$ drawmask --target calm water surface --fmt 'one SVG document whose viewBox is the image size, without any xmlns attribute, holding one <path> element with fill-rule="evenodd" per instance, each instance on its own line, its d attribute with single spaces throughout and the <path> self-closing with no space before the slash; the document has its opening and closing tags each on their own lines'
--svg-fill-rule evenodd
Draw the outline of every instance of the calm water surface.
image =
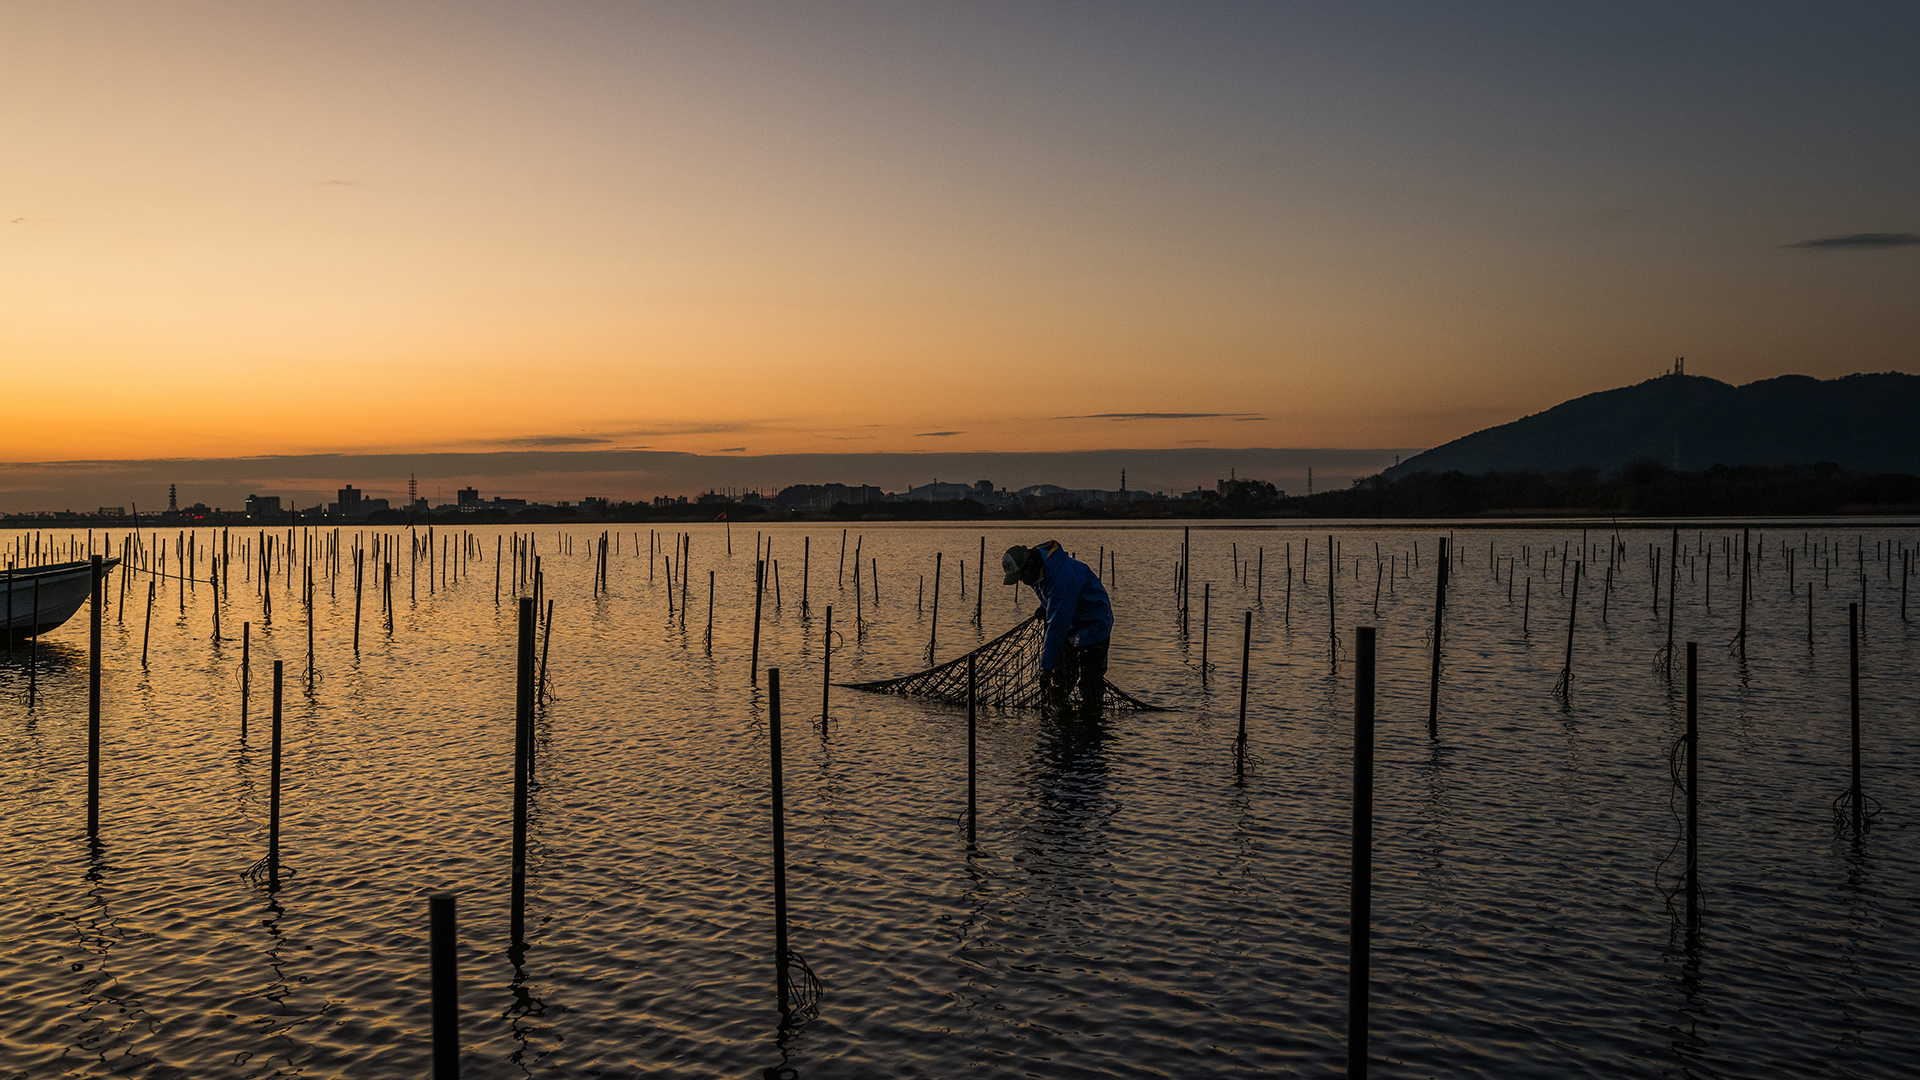
<svg viewBox="0 0 1920 1080">
<path fill-rule="evenodd" d="M 761 663 L 783 669 L 792 942 L 826 984 L 817 1017 L 781 1032 L 773 994 L 766 684 L 752 679 L 754 529 L 692 526 L 690 613 L 682 626 L 645 528 L 625 527 L 603 596 L 592 589 L 596 528 L 535 530 L 555 614 L 533 807 L 528 949 L 508 954 L 514 607 L 510 581 L 494 599 L 496 528 L 474 530 L 476 557 L 445 585 L 401 557 L 391 632 L 369 592 L 354 655 L 352 578 L 317 575 L 313 687 L 298 588 L 276 571 L 268 623 L 255 570 L 236 559 L 214 642 L 212 589 L 160 579 L 146 629 L 146 574 L 106 612 L 101 845 L 85 840 L 86 615 L 40 644 L 38 703 L 29 709 L 24 651 L 0 663 L 1 954 L 10 986 L 0 1077 L 421 1077 L 427 1069 L 426 894 L 458 892 L 467 1076 L 748 1077 L 784 1063 L 803 1077 L 1262 1077 L 1337 1073 L 1344 1056 L 1352 663 L 1333 664 L 1360 624 L 1380 627 L 1373 1015 L 1375 1070 L 1387 1076 L 1911 1076 L 1920 970 L 1916 631 L 1901 619 L 1900 556 L 1920 530 L 1847 524 L 1764 533 L 1744 659 L 1723 531 L 1687 531 L 1675 637 L 1700 643 L 1703 925 L 1689 936 L 1669 908 L 1681 832 L 1669 760 L 1685 702 L 1655 663 L 1667 626 L 1652 610 L 1648 545 L 1668 546 L 1666 530 L 1625 530 L 1601 621 L 1610 534 L 1589 532 L 1568 695 L 1554 693 L 1564 658 L 1578 529 L 1458 532 L 1437 741 L 1425 729 L 1437 531 L 1300 526 L 1194 530 L 1191 623 L 1180 629 L 1173 587 L 1180 529 L 1041 526 L 990 530 L 987 551 L 1055 536 L 1089 564 L 1106 552 L 1117 619 L 1111 678 L 1170 713 L 1117 715 L 1095 734 L 1017 713 L 982 717 L 978 849 L 965 845 L 965 712 L 836 689 L 824 737 L 819 726 L 823 609 L 834 605 L 834 679 L 882 678 L 921 668 L 932 623 L 934 554 L 944 553 L 936 652 L 947 660 L 1031 612 L 1033 597 L 975 584 L 981 529 L 872 524 L 850 532 L 842 575 L 840 528 L 769 528 L 780 581 L 762 610 Z M 1835 833 L 1830 804 L 1848 785 L 1847 603 L 1864 601 L 1862 734 L 1866 788 L 1882 809 L 1863 841 Z M 264 853 L 272 660 L 286 663 L 284 885 L 272 893 L 244 875 Z M 1235 783 L 1241 619 L 1252 610 L 1248 771 Z M 252 622 L 252 728 L 239 731 L 241 622 Z M 853 545 L 860 545 L 863 633 L 854 631 Z M 811 537 L 810 618 L 799 603 L 805 538 Z M 716 581 L 711 651 L 706 636 L 708 571 Z M 1790 595 L 1783 542 L 1800 549 Z"/>
</svg>

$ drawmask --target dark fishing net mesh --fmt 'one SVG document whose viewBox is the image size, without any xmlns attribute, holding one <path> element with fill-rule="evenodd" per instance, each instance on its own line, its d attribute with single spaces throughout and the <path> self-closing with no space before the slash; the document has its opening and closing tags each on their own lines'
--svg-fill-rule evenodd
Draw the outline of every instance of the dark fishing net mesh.
<svg viewBox="0 0 1920 1080">
<path fill-rule="evenodd" d="M 840 684 L 846 688 L 926 698 L 946 703 L 964 705 L 968 695 L 968 662 L 971 657 L 977 665 L 978 699 L 980 706 L 1009 709 L 1040 709 L 1047 704 L 1047 688 L 1039 662 L 1046 628 L 1039 612 L 977 649 L 918 673 L 892 679 Z M 1163 711 L 1120 690 L 1110 681 L 1104 681 L 1103 708 L 1118 711 Z M 1071 686 L 1078 681 L 1070 670 L 1063 673 Z"/>
</svg>

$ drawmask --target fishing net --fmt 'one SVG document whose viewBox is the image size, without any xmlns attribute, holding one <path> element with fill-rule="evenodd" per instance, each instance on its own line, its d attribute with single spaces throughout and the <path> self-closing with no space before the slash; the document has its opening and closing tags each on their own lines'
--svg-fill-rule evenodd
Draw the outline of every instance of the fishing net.
<svg viewBox="0 0 1920 1080">
<path fill-rule="evenodd" d="M 915 674 L 892 679 L 842 684 L 845 688 L 926 698 L 950 704 L 965 704 L 968 697 L 968 659 L 976 663 L 979 703 L 983 706 L 1007 709 L 1038 709 L 1047 705 L 1047 684 L 1039 664 L 1046 628 L 1041 614 L 1037 613 L 974 651 Z M 1102 708 L 1120 711 L 1164 711 L 1123 692 L 1110 681 L 1104 681 Z M 1069 686 L 1078 684 L 1073 671 L 1063 671 Z"/>
</svg>

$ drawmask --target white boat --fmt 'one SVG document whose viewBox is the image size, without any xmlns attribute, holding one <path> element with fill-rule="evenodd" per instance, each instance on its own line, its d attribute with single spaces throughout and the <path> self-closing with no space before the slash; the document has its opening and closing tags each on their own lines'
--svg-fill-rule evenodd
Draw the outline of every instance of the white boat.
<svg viewBox="0 0 1920 1080">
<path fill-rule="evenodd" d="M 88 600 L 91 589 L 91 562 L 69 562 L 22 569 L 0 570 L 0 625 L 8 635 L 21 638 L 35 637 L 57 628 L 79 611 Z M 103 561 L 103 590 L 107 574 L 121 562 L 119 558 L 108 558 Z"/>
</svg>

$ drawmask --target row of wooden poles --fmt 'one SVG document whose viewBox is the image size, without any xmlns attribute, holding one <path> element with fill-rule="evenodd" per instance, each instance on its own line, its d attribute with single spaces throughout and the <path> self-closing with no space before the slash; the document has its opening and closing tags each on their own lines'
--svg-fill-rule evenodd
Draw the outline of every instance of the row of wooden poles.
<svg viewBox="0 0 1920 1080">
<path fill-rule="evenodd" d="M 1361 626 L 1356 633 L 1354 843 L 1349 1021 L 1349 1074 L 1365 1073 L 1367 942 L 1371 888 L 1371 812 L 1375 630 Z M 513 853 L 509 935 L 516 946 L 524 944 L 527 803 L 534 774 L 534 709 L 545 672 L 536 673 L 535 646 L 541 571 L 528 543 L 523 572 L 516 570 L 516 590 L 523 579 L 533 590 L 519 602 Z M 769 669 L 770 738 L 774 851 L 775 949 L 777 1000 L 783 1017 L 790 1016 L 791 964 L 796 958 L 787 941 L 783 787 L 781 769 L 779 668 Z M 457 1010 L 454 1005 L 453 898 L 442 893 L 430 899 L 433 948 L 435 1076 L 457 1075 Z M 100 797 L 99 737 L 104 560 L 96 554 L 92 559 L 90 621 L 88 776 L 87 815 L 89 836 L 98 839 Z M 1687 915 L 1690 923 L 1698 922 L 1697 835 L 1697 645 L 1689 642 L 1687 672 Z M 274 661 L 268 851 L 260 865 L 271 888 L 278 888 L 283 661 Z M 1859 606 L 1849 607 L 1849 660 L 1852 750 L 1852 781 L 1844 797 L 1856 838 L 1866 826 L 1859 743 Z M 1448 569 L 1454 561 L 1450 540 L 1441 538 L 1437 573 L 1429 734 L 1437 736 L 1437 700 Z M 969 845 L 976 836 L 976 675 L 969 665 L 967 827 Z M 1244 622 L 1239 718 L 1235 747 L 1237 780 L 1243 778 L 1247 744 L 1246 716 L 1253 613 L 1248 610 Z M 1676 605 L 1670 595 L 1679 562 L 1670 562 L 1669 616 Z M 245 735 L 247 688 L 242 679 L 242 731 Z M 1574 563 L 1573 590 L 1577 602 L 1580 563 Z M 763 582 L 766 559 L 756 559 L 758 582 Z M 309 609 L 312 597 L 310 565 L 306 574 Z M 827 721 L 823 674 L 822 733 Z M 1903 557 L 1903 575 L 1911 572 L 1911 555 Z"/>
<path fill-rule="evenodd" d="M 1353 750 L 1346 1074 L 1366 1078 L 1369 1064 L 1377 628 L 1357 626 L 1353 692 Z M 791 1021 L 796 1008 L 792 966 L 800 962 L 790 942 L 786 849 L 780 668 L 768 669 L 768 739 L 775 1002 L 783 1025 Z M 514 793 L 514 822 L 509 936 L 514 948 L 523 948 L 528 796 L 533 773 L 533 611 L 531 599 L 521 601 Z M 433 1058 L 435 1080 L 454 1080 L 460 1075 L 457 991 L 457 935 L 454 893 L 438 893 L 429 898 L 429 920 Z M 1680 744 L 1685 753 L 1685 919 L 1695 931 L 1700 921 L 1698 644 L 1690 641 L 1686 646 L 1686 728 Z M 1850 800 L 1856 840 L 1865 824 L 1860 748 L 1858 633 L 1850 633 L 1850 684 L 1852 744 Z M 968 849 L 977 843 L 977 673 L 970 658 L 968 676 L 965 819 Z M 1252 611 L 1245 613 L 1237 755 L 1243 768 L 1246 745 L 1246 702 Z M 1857 612 L 1850 612 L 1850 627 L 1857 627 Z"/>
<path fill-rule="evenodd" d="M 1700 533 L 1699 547 L 1682 549 L 1680 528 L 1672 528 L 1671 554 L 1649 543 L 1650 602 L 1656 618 L 1660 612 L 1660 576 L 1663 562 L 1667 571 L 1668 613 L 1667 639 L 1658 656 L 1663 673 L 1671 677 L 1674 619 L 1678 607 L 1679 569 L 1684 559 L 1697 578 L 1697 565 L 1704 551 L 1708 569 L 1705 605 L 1711 611 L 1711 548 Z M 1900 620 L 1908 621 L 1910 583 L 1920 562 L 1920 553 L 1890 539 L 1876 542 L 1875 558 L 1883 562 L 1888 580 L 1893 580 L 1895 555 L 1899 558 Z M 1751 527 L 1741 533 L 1738 628 L 1731 642 L 1744 658 L 1746 652 L 1748 609 L 1757 581 Z M 1597 558 L 1583 531 L 1582 558 L 1571 562 L 1572 598 L 1568 612 L 1567 653 L 1556 688 L 1565 693 L 1573 679 L 1572 652 L 1582 570 L 1587 560 Z M 1332 534 L 1327 537 L 1328 654 L 1336 667 L 1341 659 L 1341 645 L 1336 631 L 1337 601 L 1334 584 L 1343 561 Z M 1174 572 L 1176 618 L 1181 632 L 1187 632 L 1190 601 L 1190 530 L 1185 530 Z M 1441 537 L 1433 634 L 1437 639 L 1442 631 L 1450 567 L 1462 561 L 1451 537 Z M 1607 623 L 1610 597 L 1616 588 L 1616 566 L 1624 564 L 1626 547 L 1616 533 L 1608 547 L 1608 559 L 1601 600 L 1601 622 Z M 1497 582 L 1501 562 L 1507 563 L 1507 600 L 1511 604 L 1517 560 L 1532 564 L 1532 551 L 1523 545 L 1520 555 L 1498 556 L 1489 541 L 1489 568 Z M 1254 583 L 1256 605 L 1261 602 L 1265 548 L 1257 549 L 1255 559 L 1242 563 L 1234 544 L 1235 573 Z M 1208 670 L 1211 581 L 1203 583 L 1200 637 L 1202 678 Z M 1382 577 L 1391 578 L 1399 561 L 1396 553 L 1384 558 L 1376 542 L 1373 560 L 1377 571 L 1372 610 L 1378 614 Z M 1864 537 L 1860 537 L 1857 548 L 1860 595 L 1854 607 L 1864 627 L 1868 596 Z M 1294 571 L 1291 542 L 1286 547 L 1286 595 L 1282 621 L 1289 626 Z M 1824 568 L 1830 586 L 1833 548 L 1829 537 L 1816 548 L 1810 533 L 1805 534 L 1805 551 L 1827 556 Z M 1788 592 L 1795 596 L 1796 547 L 1782 543 Z M 1531 574 L 1524 581 L 1521 614 L 1522 633 L 1530 628 Z M 1807 640 L 1814 641 L 1814 585 L 1807 582 Z M 1570 545 L 1560 547 L 1560 593 L 1566 596 Z M 1735 557 L 1728 536 L 1722 538 L 1728 580 Z M 1298 572 L 1302 585 L 1309 583 L 1305 542 Z M 1419 547 L 1417 540 L 1405 565 L 1418 567 Z M 1364 557 L 1354 559 L 1354 579 L 1360 580 Z M 1550 575 L 1550 559 L 1541 559 L 1542 577 Z"/>
</svg>

